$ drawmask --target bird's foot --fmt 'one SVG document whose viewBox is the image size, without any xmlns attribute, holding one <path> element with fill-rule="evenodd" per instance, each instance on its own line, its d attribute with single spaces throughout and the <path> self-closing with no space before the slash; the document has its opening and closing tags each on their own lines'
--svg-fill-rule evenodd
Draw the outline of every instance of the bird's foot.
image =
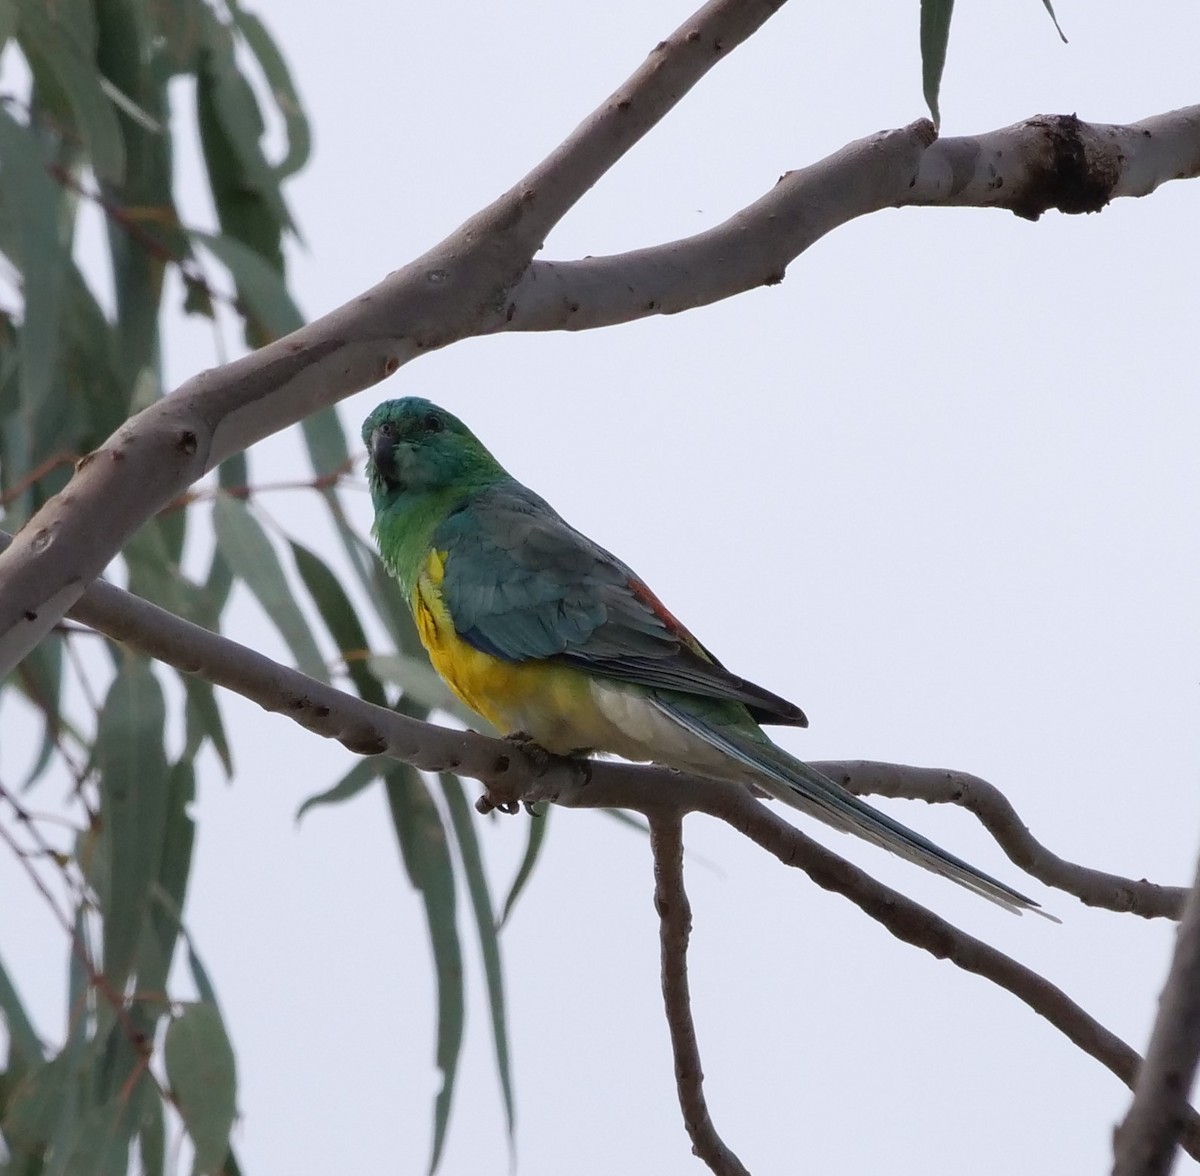
<svg viewBox="0 0 1200 1176">
<path fill-rule="evenodd" d="M 545 776 L 555 764 L 567 760 L 580 778 L 580 783 L 585 785 L 590 781 L 592 772 L 589 748 L 572 751 L 564 756 L 551 752 L 526 732 L 518 731 L 503 736 L 504 741 L 519 749 L 533 764 L 534 778 Z M 485 795 L 477 801 L 476 808 L 482 812 L 500 811 L 510 815 L 518 812 L 518 802 L 530 816 L 539 817 L 543 815 L 544 809 L 540 811 L 533 806 L 541 802 L 528 800 L 495 801 Z"/>
</svg>

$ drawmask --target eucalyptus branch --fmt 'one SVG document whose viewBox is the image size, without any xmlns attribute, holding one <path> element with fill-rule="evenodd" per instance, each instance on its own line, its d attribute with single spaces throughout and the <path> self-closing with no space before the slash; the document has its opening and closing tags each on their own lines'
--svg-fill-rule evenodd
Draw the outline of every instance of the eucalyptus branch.
<svg viewBox="0 0 1200 1176">
<path fill-rule="evenodd" d="M 888 208 L 922 205 L 1002 208 L 1033 221 L 1050 208 L 1069 213 L 1098 212 L 1115 197 L 1145 196 L 1167 181 L 1200 176 L 1200 106 L 1193 106 L 1125 126 L 1083 123 L 1073 116 L 1038 116 L 1000 130 L 976 136 L 937 139 L 933 125 L 926 119 L 853 142 L 820 162 L 783 175 L 769 192 L 715 228 L 677 241 L 615 255 L 567 261 L 535 261 L 510 296 L 506 328 L 529 331 L 591 329 L 660 314 L 677 313 L 782 281 L 788 264 L 827 233 L 856 218 Z"/>
<path fill-rule="evenodd" d="M 1145 1059 L 1138 1074 L 1131 1108 L 1114 1134 L 1114 1176 L 1168 1176 L 1177 1145 L 1192 1113 L 1188 1101 L 1200 1058 L 1200 865 L 1186 903 L 1170 969 L 1159 1002 L 1159 1009 Z"/>
<path fill-rule="evenodd" d="M 1180 918 L 1188 890 L 1123 877 L 1069 862 L 1050 851 L 1034 838 L 1010 801 L 993 785 L 979 777 L 962 772 L 867 761 L 813 762 L 813 766 L 855 793 L 960 805 L 976 816 L 1008 856 L 1022 870 L 1046 884 L 1075 896 L 1087 905 L 1152 918 Z"/>
<path fill-rule="evenodd" d="M 506 741 L 429 725 L 354 698 L 104 582 L 94 583 L 71 610 L 73 617 L 142 652 L 240 694 L 362 754 L 386 754 L 427 771 L 451 771 L 480 780 L 485 786 L 484 807 L 506 807 L 545 800 L 567 807 L 618 808 L 640 812 L 650 820 L 677 819 L 687 812 L 704 812 L 731 825 L 787 865 L 803 869 L 818 885 L 844 895 L 899 938 L 1009 990 L 1132 1088 L 1140 1063 L 1139 1055 L 1044 978 L 866 875 L 770 811 L 745 788 L 658 767 L 537 757 Z M 1184 1147 L 1200 1160 L 1200 1120 L 1189 1107 L 1182 1134 Z M 826 766 L 836 773 L 853 770 L 852 764 Z M 0 532 L 0 549 L 10 539 Z"/>
<path fill-rule="evenodd" d="M 650 840 L 654 866 L 655 906 L 660 922 L 661 980 L 666 1017 L 672 1046 L 677 1090 L 685 1125 L 695 1153 L 718 1176 L 750 1176 L 745 1167 L 719 1136 L 709 1113 L 703 1091 L 703 1072 L 691 1009 L 687 970 L 687 951 L 691 930 L 691 907 L 684 887 L 682 825 L 680 816 L 659 816 L 650 820 Z"/>
</svg>

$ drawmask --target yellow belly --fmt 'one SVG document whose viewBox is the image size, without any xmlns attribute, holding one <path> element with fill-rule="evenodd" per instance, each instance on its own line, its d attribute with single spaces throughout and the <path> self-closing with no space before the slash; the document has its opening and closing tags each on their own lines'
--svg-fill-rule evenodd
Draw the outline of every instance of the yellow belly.
<svg viewBox="0 0 1200 1176">
<path fill-rule="evenodd" d="M 440 585 L 445 571 L 442 554 L 432 552 L 415 588 L 412 606 L 418 632 L 434 667 L 455 694 L 468 706 L 504 734 L 523 732 L 554 753 L 564 754 L 596 748 L 603 737 L 594 721 L 589 678 L 576 669 L 546 661 L 506 662 L 474 648 L 460 638 L 442 600 Z"/>
</svg>

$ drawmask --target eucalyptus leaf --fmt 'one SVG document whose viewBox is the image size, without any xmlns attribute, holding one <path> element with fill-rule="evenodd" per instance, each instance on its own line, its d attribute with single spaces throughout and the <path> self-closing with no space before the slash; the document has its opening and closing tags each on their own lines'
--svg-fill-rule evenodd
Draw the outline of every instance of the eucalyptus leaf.
<svg viewBox="0 0 1200 1176">
<path fill-rule="evenodd" d="M 219 549 L 233 571 L 243 580 L 287 644 L 302 671 L 322 682 L 329 683 L 327 667 L 285 576 L 281 562 L 265 533 L 243 501 L 222 492 L 214 501 L 213 518 Z"/>
<path fill-rule="evenodd" d="M 18 38 L 30 59 L 36 77 L 47 69 L 64 97 L 91 164 L 100 179 L 120 184 L 125 172 L 124 147 L 115 109 L 104 89 L 94 60 L 92 47 L 81 44 L 74 30 L 67 27 L 59 17 L 62 8 L 39 0 L 18 0 L 19 24 Z"/>
<path fill-rule="evenodd" d="M 236 0 L 228 0 L 229 11 L 235 25 L 256 58 L 263 72 L 276 105 L 284 120 L 288 149 L 286 157 L 272 169 L 280 180 L 291 176 L 305 165 L 311 153 L 311 132 L 306 114 L 286 63 L 275 42 L 261 20 L 255 15 L 244 10 Z"/>
<path fill-rule="evenodd" d="M 542 848 L 548 828 L 550 814 L 552 806 L 544 802 L 539 802 L 530 815 L 526 848 L 504 903 L 497 930 L 501 930 L 507 923 L 519 897 L 532 874 Z"/>
<path fill-rule="evenodd" d="M 389 769 L 385 777 L 390 812 L 407 874 L 423 900 L 434 960 L 438 997 L 436 1061 L 442 1073 L 442 1086 L 435 1099 L 433 1143 L 429 1172 L 435 1171 L 440 1161 L 447 1129 L 463 1033 L 464 1015 L 463 965 L 457 927 L 454 873 L 444 826 L 428 789 L 417 771 L 407 765 L 395 763 Z"/>
<path fill-rule="evenodd" d="M 954 0 L 920 0 L 920 46 L 922 66 L 923 92 L 935 126 L 940 126 L 939 94 L 946 57 Z"/>
<path fill-rule="evenodd" d="M 198 1176 L 219 1171 L 229 1151 L 229 1139 L 236 1113 L 236 1072 L 234 1056 L 220 1012 L 214 1005 L 202 1001 L 182 1005 L 180 1014 L 171 1021 L 165 1037 L 164 1059 L 167 1076 L 178 1108 L 194 1147 L 193 1174 Z"/>
<path fill-rule="evenodd" d="M 19 338 L 21 420 L 27 437 L 34 438 L 38 421 L 54 394 L 60 353 L 59 340 L 63 309 L 67 251 L 58 232 L 57 213 L 59 193 L 45 169 L 45 161 L 29 128 L 14 120 L 4 105 L 0 104 L 0 197 L 13 226 L 23 283 L 24 313 Z M 5 473 L 9 478 L 26 471 L 28 466 Z M 26 459 L 38 460 L 42 454 L 28 454 Z"/>
<path fill-rule="evenodd" d="M 293 540 L 290 544 L 298 572 L 346 664 L 348 673 L 360 696 L 365 700 L 379 706 L 387 706 L 387 697 L 379 680 L 368 666 L 370 652 L 365 632 L 354 607 L 335 574 L 315 553 Z"/>
<path fill-rule="evenodd" d="M 462 781 L 455 775 L 443 772 L 439 777 L 458 851 L 477 928 L 488 996 L 494 1050 L 511 1148 L 514 1138 L 515 1114 L 508 1041 L 507 1018 L 502 966 L 496 919 L 474 824 Z"/>
<path fill-rule="evenodd" d="M 109 876 L 103 893 L 105 975 L 112 989 L 120 991 L 130 970 L 147 911 L 151 886 L 158 877 L 164 840 L 167 805 L 167 762 L 163 744 L 165 729 L 165 702 L 158 680 L 144 659 L 127 655 L 110 687 L 98 725 L 94 757 L 100 776 L 102 838 Z"/>
<path fill-rule="evenodd" d="M 344 802 L 357 795 L 385 773 L 388 765 L 392 763 L 389 757 L 373 756 L 358 761 L 342 778 L 329 788 L 306 799 L 298 809 L 295 818 L 298 823 L 311 808 Z"/>
<path fill-rule="evenodd" d="M 245 305 L 243 309 L 248 312 L 270 338 L 280 338 L 304 325 L 304 319 L 289 292 L 282 274 L 268 259 L 244 242 L 229 234 L 214 234 L 192 228 L 188 234 L 230 271 L 237 287 L 239 298 Z"/>
</svg>

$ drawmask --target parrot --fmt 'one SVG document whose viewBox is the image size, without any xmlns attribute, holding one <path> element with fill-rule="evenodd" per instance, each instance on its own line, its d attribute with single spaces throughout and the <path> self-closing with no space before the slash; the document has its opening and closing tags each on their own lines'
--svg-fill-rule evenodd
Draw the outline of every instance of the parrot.
<svg viewBox="0 0 1200 1176">
<path fill-rule="evenodd" d="M 362 424 L 374 518 L 372 530 L 387 572 L 397 581 L 432 665 L 458 698 L 508 738 L 530 741 L 552 754 L 575 757 L 603 753 L 741 784 L 931 870 L 1018 914 L 1040 905 L 868 804 L 771 741 L 762 724 L 807 727 L 805 713 L 790 701 L 731 672 L 698 641 L 626 564 L 566 522 L 544 499 L 511 476 L 459 418 L 422 397 L 407 397 L 380 403 Z"/>
</svg>

